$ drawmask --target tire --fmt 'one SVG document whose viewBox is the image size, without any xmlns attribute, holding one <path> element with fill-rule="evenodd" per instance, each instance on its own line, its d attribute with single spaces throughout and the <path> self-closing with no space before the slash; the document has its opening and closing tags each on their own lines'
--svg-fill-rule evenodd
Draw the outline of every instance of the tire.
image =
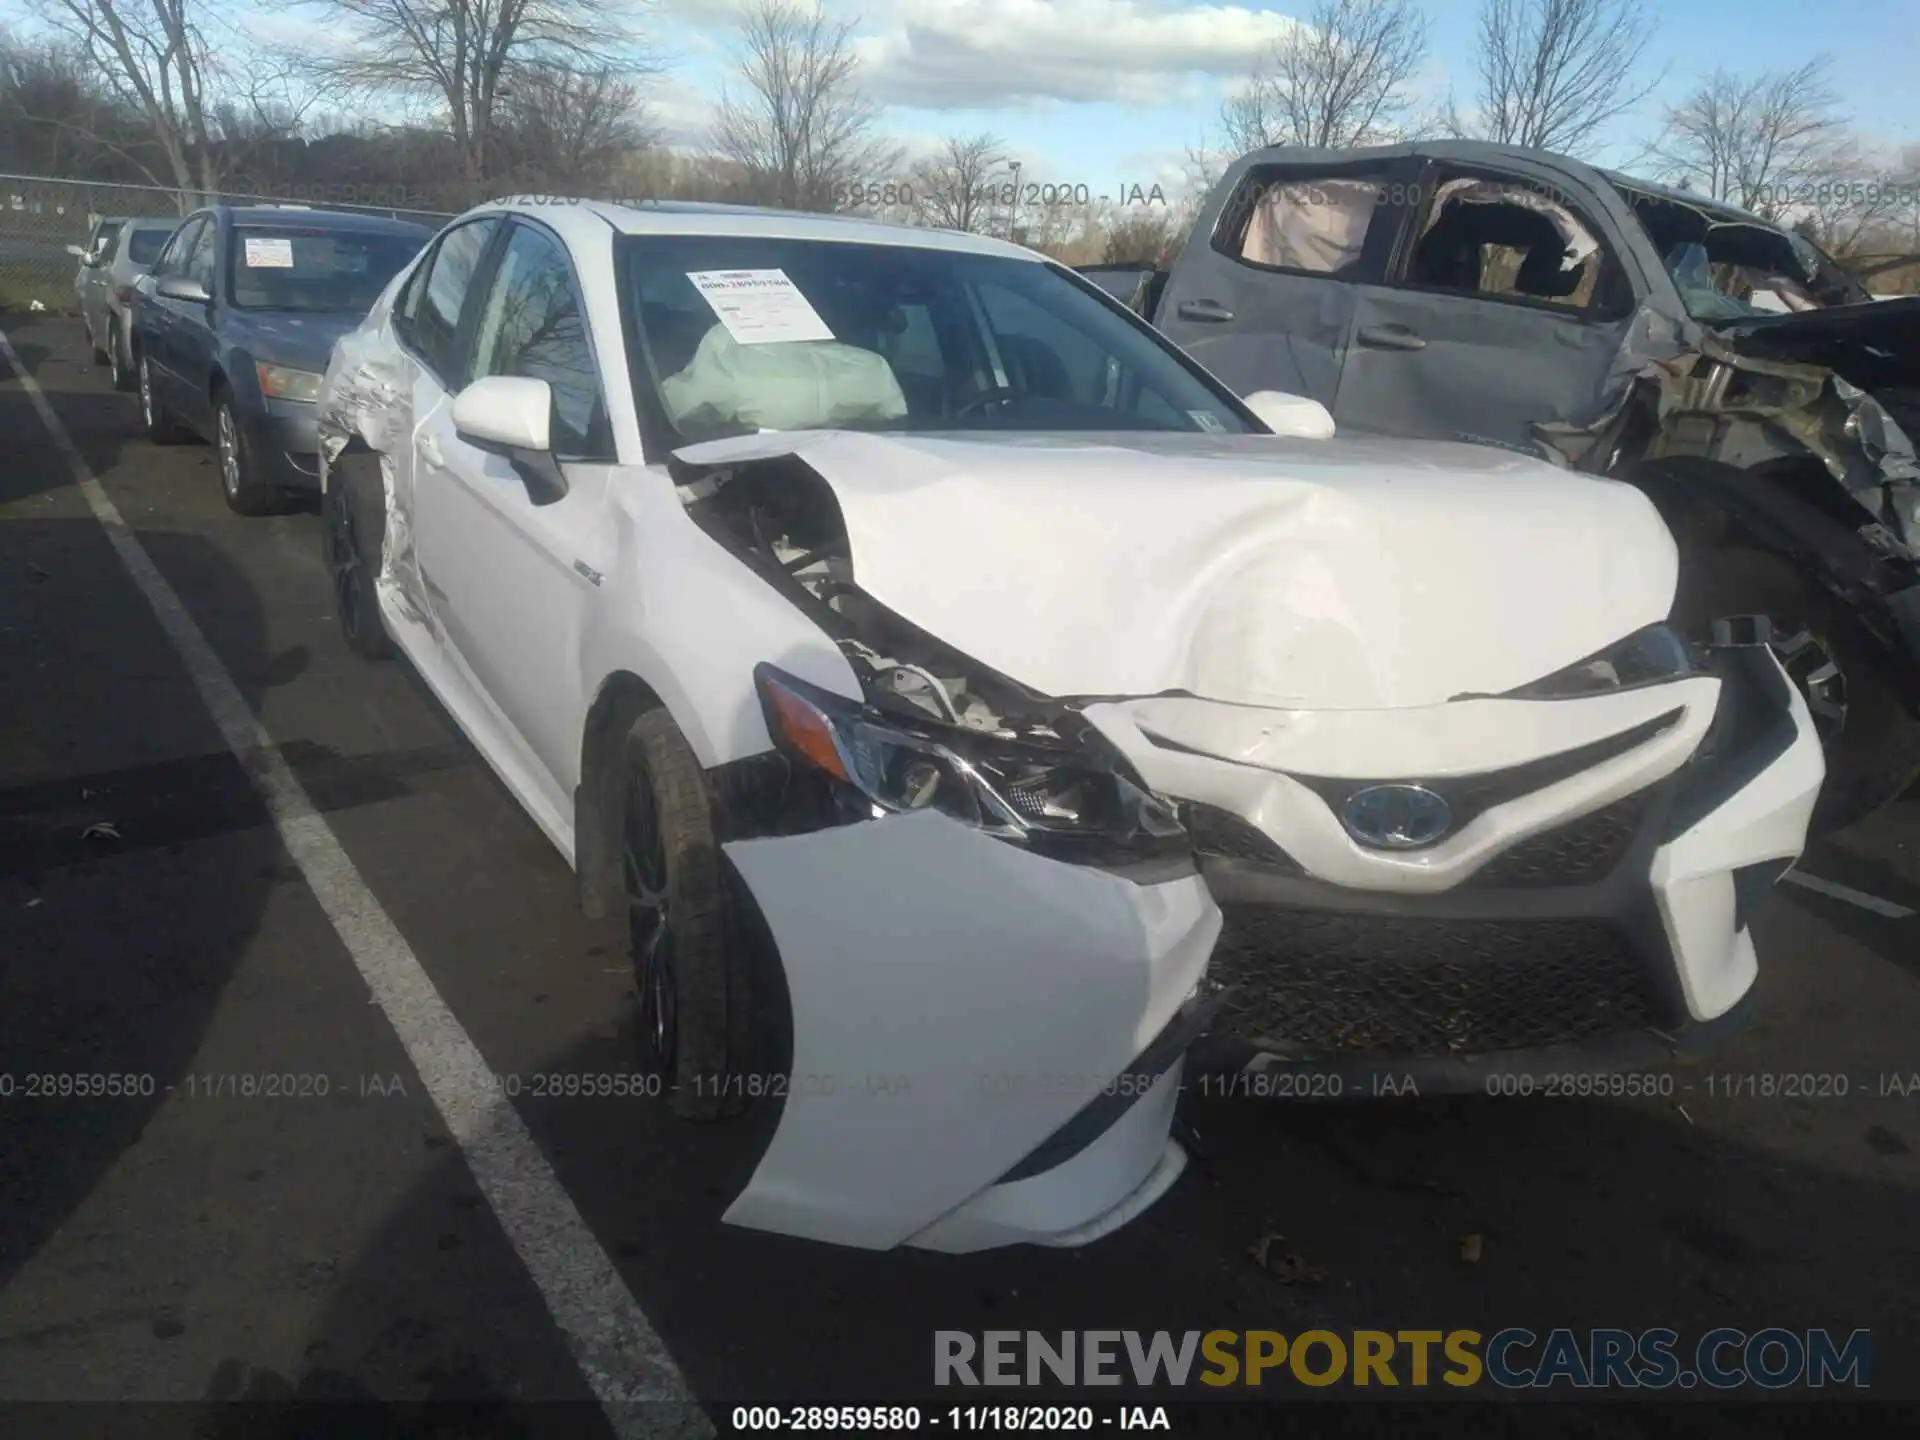
<svg viewBox="0 0 1920 1440">
<path fill-rule="evenodd" d="M 755 1012 L 744 945 L 737 942 L 706 773 L 666 712 L 657 708 L 638 719 L 624 740 L 620 797 L 622 874 L 638 1000 L 640 1065 L 646 1075 L 658 1076 L 672 1112 L 685 1119 L 704 1122 L 730 1117 L 745 1108 Z"/>
<path fill-rule="evenodd" d="M 168 445 L 183 443 L 190 435 L 170 414 L 155 394 L 148 362 L 142 355 L 136 362 L 136 387 L 140 395 L 145 433 L 148 439 L 155 444 Z"/>
<path fill-rule="evenodd" d="M 239 515 L 251 517 L 274 513 L 285 506 L 285 498 L 277 487 L 262 482 L 244 429 L 238 422 L 231 391 L 223 389 L 215 397 L 214 407 L 216 462 L 224 497 L 230 510 Z"/>
<path fill-rule="evenodd" d="M 127 345 L 119 319 L 115 317 L 109 321 L 108 338 L 108 362 L 113 388 L 121 393 L 138 389 L 137 379 L 130 365 L 126 364 Z"/>
<path fill-rule="evenodd" d="M 381 564 L 385 514 L 385 497 L 376 456 L 349 456 L 332 466 L 322 504 L 322 554 L 333 586 L 337 621 L 349 650 L 365 660 L 378 661 L 391 657 L 394 648 L 380 612 L 376 582 Z"/>
<path fill-rule="evenodd" d="M 1737 614 L 1766 614 L 1776 635 L 1775 651 L 1807 702 L 1821 736 L 1828 772 L 1811 822 L 1814 834 L 1826 834 L 1860 821 L 1900 795 L 1920 776 L 1920 724 L 1888 678 L 1885 651 L 1849 609 L 1785 556 L 1738 545 L 1684 551 L 1674 620 L 1698 637 L 1713 618 Z M 1830 664 L 1838 674 L 1828 678 L 1823 672 Z"/>
</svg>

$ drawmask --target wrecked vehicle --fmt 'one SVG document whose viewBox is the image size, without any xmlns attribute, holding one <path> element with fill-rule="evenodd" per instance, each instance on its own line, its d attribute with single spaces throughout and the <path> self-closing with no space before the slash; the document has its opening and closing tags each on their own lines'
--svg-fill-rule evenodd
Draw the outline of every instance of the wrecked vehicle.
<svg viewBox="0 0 1920 1440">
<path fill-rule="evenodd" d="M 1187 1161 L 1173 1124 L 1188 1053 L 1225 999 L 1205 974 L 1223 921 L 1209 881 L 1276 916 L 1419 934 L 1397 957 L 1407 977 L 1472 963 L 1546 1035 L 1711 1032 L 1737 1019 L 1755 975 L 1752 911 L 1800 849 L 1822 766 L 1809 718 L 1768 649 L 1745 637 L 1696 653 L 1667 630 L 1676 556 L 1655 509 L 1634 489 L 1471 447 L 1277 436 L 1273 424 L 1325 434 L 1320 407 L 1278 394 L 1241 400 L 1130 313 L 1042 256 L 980 237 L 717 206 L 521 202 L 485 206 L 453 222 L 335 349 L 322 398 L 323 533 L 346 641 L 369 658 L 402 651 L 575 871 L 587 912 L 626 916 L 635 971 L 642 1068 L 679 1115 L 714 1120 L 759 1099 L 778 1122 L 727 1222 L 866 1248 L 1081 1244 L 1124 1224 L 1168 1189 Z"/>
<path fill-rule="evenodd" d="M 1879 302 L 1806 239 L 1747 213 L 1540 151 L 1453 141 L 1348 150 L 1267 149 L 1240 158 L 1214 187 L 1172 268 L 1090 266 L 1089 278 L 1125 300 L 1236 390 L 1281 389 L 1321 400 L 1342 429 L 1512 447 L 1636 484 L 1655 499 L 1683 547 L 1682 585 L 1674 620 L 1698 635 L 1711 617 L 1737 611 L 1770 615 L 1777 651 L 1814 712 L 1830 772 L 1815 824 L 1825 830 L 1855 821 L 1902 793 L 1920 772 L 1920 474 L 1910 436 L 1920 432 L 1920 298 Z"/>
</svg>

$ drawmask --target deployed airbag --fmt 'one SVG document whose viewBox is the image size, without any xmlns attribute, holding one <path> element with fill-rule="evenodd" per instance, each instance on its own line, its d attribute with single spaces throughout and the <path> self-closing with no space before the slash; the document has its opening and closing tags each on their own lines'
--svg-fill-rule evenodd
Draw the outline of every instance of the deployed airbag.
<svg viewBox="0 0 1920 1440">
<path fill-rule="evenodd" d="M 832 340 L 746 345 L 739 343 L 722 324 L 708 330 L 685 369 L 661 381 L 662 397 L 677 427 L 702 430 L 719 425 L 744 425 L 773 430 L 813 429 L 896 419 L 907 414 L 906 398 L 887 360 L 875 353 Z"/>
</svg>

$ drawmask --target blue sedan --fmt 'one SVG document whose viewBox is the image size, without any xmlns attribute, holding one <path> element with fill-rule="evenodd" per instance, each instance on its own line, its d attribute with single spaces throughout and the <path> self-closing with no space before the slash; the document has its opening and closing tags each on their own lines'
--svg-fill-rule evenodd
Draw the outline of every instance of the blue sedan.
<svg viewBox="0 0 1920 1440">
<path fill-rule="evenodd" d="M 334 341 L 355 327 L 392 277 L 417 255 L 433 232 L 419 225 L 379 217 L 287 207 L 214 206 L 189 215 L 137 288 L 130 342 L 147 433 L 158 444 L 199 436 L 216 445 L 226 502 L 237 513 L 256 516 L 282 508 L 292 494 L 319 486 L 315 403 Z"/>
</svg>

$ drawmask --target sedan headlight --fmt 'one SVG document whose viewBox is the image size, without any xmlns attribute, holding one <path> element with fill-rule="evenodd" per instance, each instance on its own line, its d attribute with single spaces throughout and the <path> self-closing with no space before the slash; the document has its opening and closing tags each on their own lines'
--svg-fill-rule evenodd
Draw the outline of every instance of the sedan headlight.
<svg viewBox="0 0 1920 1440">
<path fill-rule="evenodd" d="M 1597 654 L 1553 674 L 1508 693 L 1505 698 L 1532 699 L 1576 698 L 1678 679 L 1697 672 L 1699 667 L 1692 649 L 1672 627 L 1662 622 L 1642 629 Z"/>
<path fill-rule="evenodd" d="M 1187 849 L 1188 839 L 1173 810 L 1103 758 L 1075 750 L 1045 747 L 960 727 L 897 717 L 820 689 L 763 663 L 755 676 L 770 734 L 787 757 L 827 777 L 867 817 L 932 809 L 1000 838 L 1068 858 L 1071 851 L 1118 849 L 1137 855 Z"/>
<path fill-rule="evenodd" d="M 256 366 L 261 392 L 268 398 L 312 403 L 318 400 L 323 379 L 322 374 L 261 362 Z"/>
</svg>

